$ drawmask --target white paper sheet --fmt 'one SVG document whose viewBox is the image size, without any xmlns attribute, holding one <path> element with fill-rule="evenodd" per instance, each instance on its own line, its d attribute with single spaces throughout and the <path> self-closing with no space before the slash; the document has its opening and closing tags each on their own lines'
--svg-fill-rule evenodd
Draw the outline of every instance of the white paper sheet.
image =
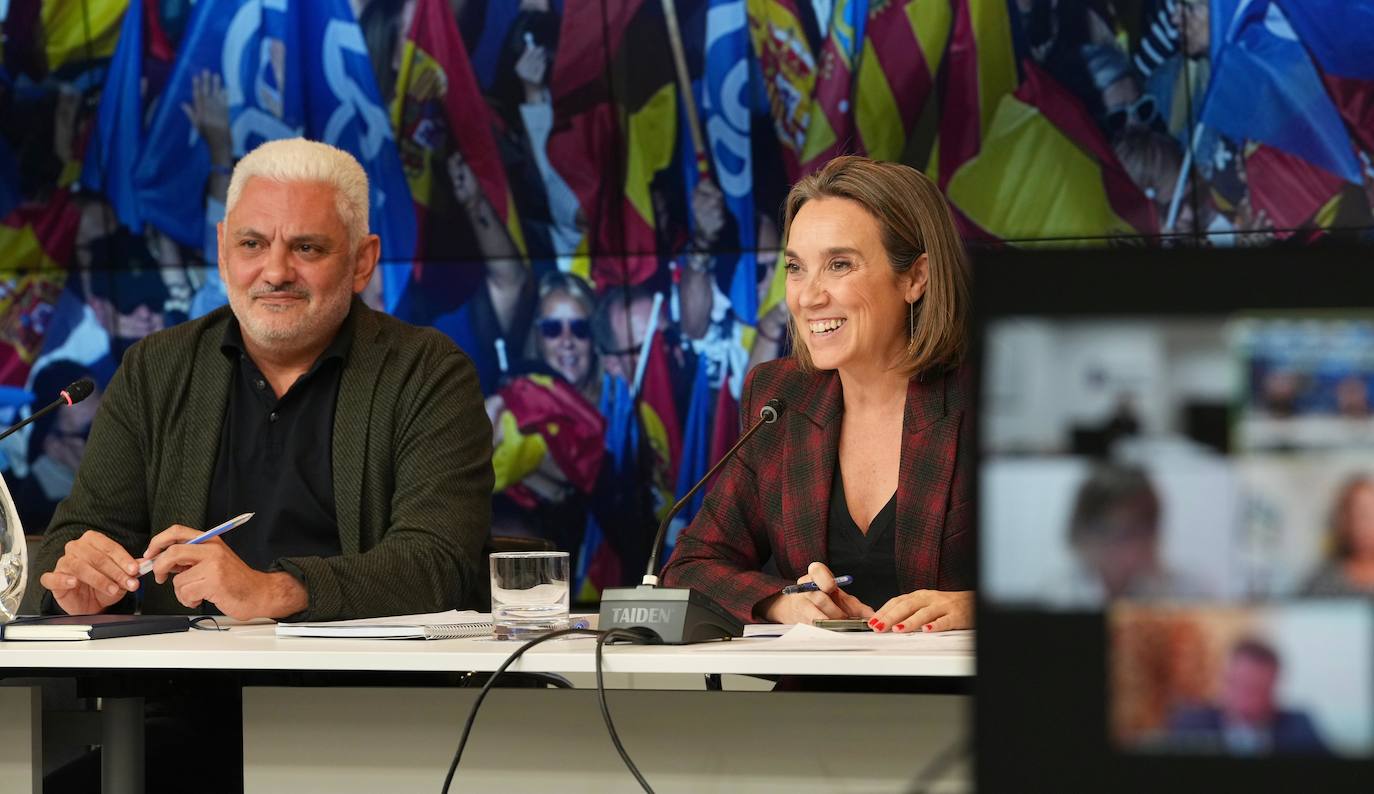
<svg viewBox="0 0 1374 794">
<path fill-rule="evenodd" d="M 949 652 L 970 653 L 974 651 L 974 631 L 893 633 L 889 632 L 837 632 L 802 624 L 790 625 L 750 625 L 745 627 L 745 637 L 726 642 L 689 646 L 694 650 L 754 652 L 819 651 L 893 651 L 905 653 L 916 652 Z"/>
</svg>

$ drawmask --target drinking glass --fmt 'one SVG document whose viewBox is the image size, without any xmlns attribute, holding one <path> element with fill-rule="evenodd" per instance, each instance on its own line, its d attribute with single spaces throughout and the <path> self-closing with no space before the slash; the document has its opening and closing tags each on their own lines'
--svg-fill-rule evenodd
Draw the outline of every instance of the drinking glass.
<svg viewBox="0 0 1374 794">
<path fill-rule="evenodd" d="M 540 551 L 536 552 L 498 552 L 490 554 L 493 634 L 498 639 L 522 639 L 565 628 L 569 626 L 569 578 L 570 564 L 568 552 Z"/>
</svg>

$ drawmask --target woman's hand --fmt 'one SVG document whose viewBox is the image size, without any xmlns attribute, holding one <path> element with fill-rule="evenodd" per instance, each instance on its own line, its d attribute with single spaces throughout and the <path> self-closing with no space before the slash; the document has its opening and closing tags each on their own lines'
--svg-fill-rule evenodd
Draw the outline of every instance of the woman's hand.
<svg viewBox="0 0 1374 794">
<path fill-rule="evenodd" d="M 225 168 L 232 166 L 232 135 L 229 114 L 229 103 L 227 90 L 219 74 L 204 70 L 193 76 L 192 101 L 182 103 L 181 108 L 195 130 L 206 142 L 213 165 Z"/>
<path fill-rule="evenodd" d="M 900 633 L 919 631 L 929 632 L 972 628 L 974 613 L 974 591 L 950 591 L 918 590 L 891 599 L 873 615 L 869 625 L 875 630 L 880 632 L 889 630 Z"/>
<path fill-rule="evenodd" d="M 514 69 L 517 76 L 524 86 L 525 104 L 543 104 L 549 102 L 549 96 L 545 86 L 545 80 L 549 64 L 549 53 L 543 46 L 529 45 L 516 62 Z"/>
<path fill-rule="evenodd" d="M 826 565 L 814 561 L 808 568 L 808 573 L 797 580 L 798 584 L 814 581 L 821 588 L 817 591 L 793 594 L 780 594 L 761 603 L 759 610 L 768 622 L 784 624 L 804 623 L 809 625 L 818 619 L 868 618 L 874 614 L 874 610 L 838 587 L 832 573 Z"/>
</svg>

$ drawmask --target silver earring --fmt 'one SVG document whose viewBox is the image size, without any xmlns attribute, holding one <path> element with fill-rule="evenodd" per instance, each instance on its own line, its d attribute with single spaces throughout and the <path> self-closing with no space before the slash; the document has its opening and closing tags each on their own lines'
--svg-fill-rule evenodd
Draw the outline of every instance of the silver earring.
<svg viewBox="0 0 1374 794">
<path fill-rule="evenodd" d="M 909 304 L 909 338 L 914 338 L 914 301 Z"/>
</svg>

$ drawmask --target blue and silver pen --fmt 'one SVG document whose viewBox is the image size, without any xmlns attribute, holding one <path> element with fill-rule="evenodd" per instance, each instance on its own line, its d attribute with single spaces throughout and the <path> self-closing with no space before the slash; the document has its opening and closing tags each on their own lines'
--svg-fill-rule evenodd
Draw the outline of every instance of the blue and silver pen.
<svg viewBox="0 0 1374 794">
<path fill-rule="evenodd" d="M 814 582 L 805 582 L 807 583 L 789 585 L 782 588 L 781 594 L 794 594 L 806 592 L 811 592 L 819 590 L 818 585 Z M 854 578 L 850 575 L 843 575 L 835 578 L 836 585 L 841 586 L 852 584 Z"/>
<path fill-rule="evenodd" d="M 187 545 L 195 545 L 220 535 L 245 523 L 253 517 L 255 513 L 249 512 L 237 516 L 206 531 L 186 542 Z M 156 558 L 141 561 L 139 568 L 139 576 L 145 575 L 153 569 Z"/>
</svg>

